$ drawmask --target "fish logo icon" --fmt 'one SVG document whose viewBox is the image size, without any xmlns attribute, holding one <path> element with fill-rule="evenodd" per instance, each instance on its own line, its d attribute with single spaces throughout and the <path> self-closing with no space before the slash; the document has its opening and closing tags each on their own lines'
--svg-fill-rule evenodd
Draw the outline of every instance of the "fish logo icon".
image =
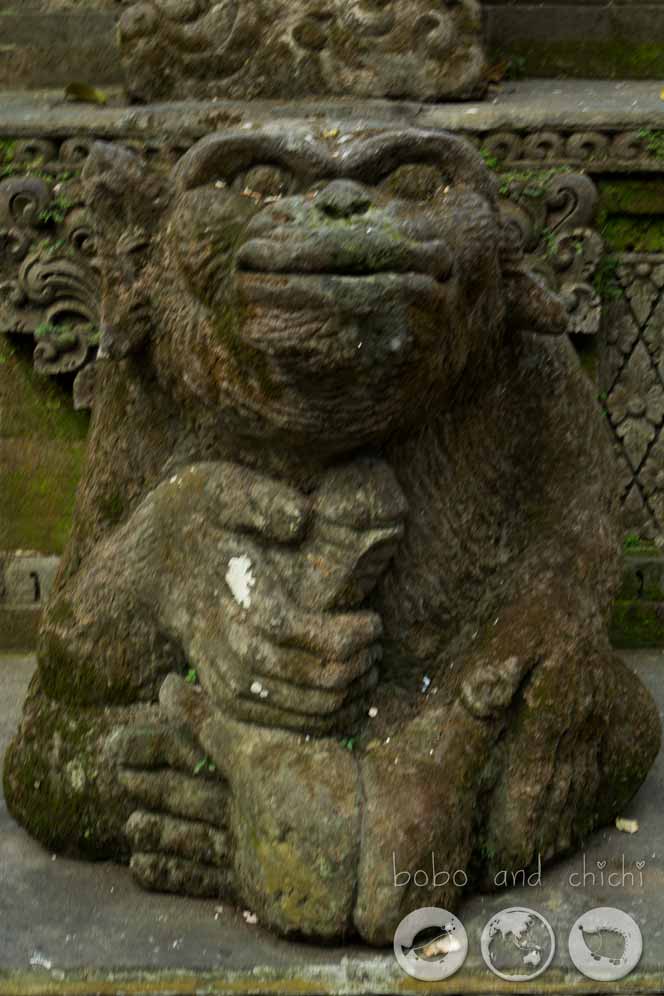
<svg viewBox="0 0 664 996">
<path fill-rule="evenodd" d="M 457 917 L 442 908 L 434 907 L 424 907 L 410 913 L 400 922 L 394 936 L 394 951 L 396 959 L 403 971 L 412 977 L 422 981 L 439 981 L 450 977 L 464 964 L 468 951 L 468 939 L 465 929 Z"/>
</svg>

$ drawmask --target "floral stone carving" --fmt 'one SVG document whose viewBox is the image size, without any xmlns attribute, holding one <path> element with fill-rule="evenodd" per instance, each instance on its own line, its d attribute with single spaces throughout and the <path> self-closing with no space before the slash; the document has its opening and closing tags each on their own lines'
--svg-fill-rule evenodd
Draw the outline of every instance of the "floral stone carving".
<svg viewBox="0 0 664 996">
<path fill-rule="evenodd" d="M 193 146 L 168 178 L 117 147 L 98 146 L 83 171 L 102 258 L 104 316 L 92 437 L 73 535 L 44 617 L 36 678 L 4 769 L 11 813 L 53 850 L 129 861 L 136 878 L 148 888 L 227 897 L 253 909 L 263 924 L 285 934 L 386 943 L 403 914 L 430 901 L 452 909 L 461 898 L 456 888 L 394 888 L 393 867 L 416 869 L 433 851 L 441 868 L 465 868 L 476 889 L 489 884 L 497 870 L 555 858 L 620 812 L 641 783 L 660 747 L 660 719 L 647 691 L 610 649 L 604 624 L 620 571 L 620 531 L 610 436 L 565 335 L 565 307 L 506 246 L 494 180 L 473 148 L 446 133 L 344 129 L 334 137 L 290 124 L 214 135 Z"/>
<path fill-rule="evenodd" d="M 77 175 L 81 156 L 88 152 L 75 142 L 64 143 L 58 156 L 53 142 L 36 140 L 16 143 L 10 174 L 0 181 L 0 332 L 33 336 L 35 340 L 34 362 L 36 370 L 43 375 L 78 374 L 96 357 L 99 324 L 99 278 L 95 243 Z M 82 407 L 89 407 L 89 392 L 80 391 L 83 380 L 73 390 Z"/>
<path fill-rule="evenodd" d="M 553 173 L 543 170 L 541 175 L 502 179 L 500 208 L 505 221 L 505 238 L 512 252 L 522 257 L 549 287 L 558 291 L 565 302 L 568 314 L 567 331 L 571 334 L 595 335 L 599 330 L 601 318 L 601 300 L 592 284 L 604 250 L 602 238 L 593 227 L 598 194 L 595 185 L 589 177 L 576 173 Z"/>
<path fill-rule="evenodd" d="M 276 97 L 280 99 L 321 95 L 404 98 L 425 100 L 460 99 L 481 95 L 486 87 L 480 4 L 475 0 L 436 3 L 431 0 L 336 0 L 312 3 L 307 0 L 236 0 L 220 3 L 207 0 L 144 0 L 127 9 L 120 21 L 118 35 L 129 95 L 143 100 L 222 97 L 227 98 Z"/>
</svg>

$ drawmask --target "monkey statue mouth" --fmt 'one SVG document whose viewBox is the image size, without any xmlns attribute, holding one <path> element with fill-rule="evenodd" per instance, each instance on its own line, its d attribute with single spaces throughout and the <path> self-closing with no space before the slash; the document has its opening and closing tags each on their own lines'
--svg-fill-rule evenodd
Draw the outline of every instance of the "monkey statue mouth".
<svg viewBox="0 0 664 996">
<path fill-rule="evenodd" d="M 241 271 L 274 274 L 305 275 L 335 275 L 349 277 L 371 277 L 379 274 L 424 275 L 443 282 L 449 278 L 453 267 L 452 260 L 445 243 L 440 240 L 417 242 L 398 237 L 394 232 L 377 232 L 373 229 L 371 219 L 367 218 L 363 224 L 343 234 L 323 229 L 314 232 L 306 239 L 289 237 L 277 231 L 267 238 L 250 238 L 238 251 L 238 267 Z"/>
<path fill-rule="evenodd" d="M 402 358 L 413 345 L 413 337 L 408 330 L 408 313 L 414 309 L 436 312 L 445 306 L 446 291 L 437 280 L 425 274 L 385 272 L 349 275 L 334 273 L 265 272 L 240 269 L 236 276 L 239 294 L 251 317 L 240 333 L 244 342 L 273 357 L 285 354 L 295 363 L 294 350 L 301 350 L 303 360 L 311 359 L 313 349 L 318 353 L 317 367 L 320 371 L 352 364 L 357 369 L 384 352 Z"/>
</svg>

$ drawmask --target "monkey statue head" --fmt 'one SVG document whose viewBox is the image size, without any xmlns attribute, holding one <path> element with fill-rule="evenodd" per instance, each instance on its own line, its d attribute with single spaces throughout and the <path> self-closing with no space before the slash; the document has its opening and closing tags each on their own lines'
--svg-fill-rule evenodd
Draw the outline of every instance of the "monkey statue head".
<svg viewBox="0 0 664 996">
<path fill-rule="evenodd" d="M 103 237 L 112 242 L 111 264 L 105 268 L 109 291 L 104 296 L 101 354 L 121 356 L 147 343 L 158 377 L 181 402 L 202 402 L 217 409 L 231 431 L 245 436 L 338 453 L 377 442 L 419 421 L 429 409 L 452 406 L 463 375 L 464 391 L 473 383 L 473 368 L 485 377 L 511 320 L 559 331 L 565 326 L 560 307 L 543 288 L 504 262 L 494 180 L 474 148 L 450 134 L 428 131 L 344 130 L 321 132 L 290 123 L 215 134 L 197 143 L 180 161 L 160 194 L 148 192 L 137 163 L 99 146 L 88 167 L 92 199 L 116 188 L 116 199 L 107 196 Z"/>
</svg>

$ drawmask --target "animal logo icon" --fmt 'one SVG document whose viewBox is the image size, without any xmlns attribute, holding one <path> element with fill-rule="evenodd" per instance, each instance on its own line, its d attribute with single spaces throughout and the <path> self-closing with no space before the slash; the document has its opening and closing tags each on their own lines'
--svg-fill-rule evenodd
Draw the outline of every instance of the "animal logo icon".
<svg viewBox="0 0 664 996">
<path fill-rule="evenodd" d="M 569 954 L 576 968 L 588 978 L 599 981 L 616 981 L 630 974 L 639 962 L 642 952 L 642 935 L 636 922 L 627 914 L 615 908 L 605 907 L 590 910 L 577 919 L 570 932 L 569 939 Z"/>
</svg>

